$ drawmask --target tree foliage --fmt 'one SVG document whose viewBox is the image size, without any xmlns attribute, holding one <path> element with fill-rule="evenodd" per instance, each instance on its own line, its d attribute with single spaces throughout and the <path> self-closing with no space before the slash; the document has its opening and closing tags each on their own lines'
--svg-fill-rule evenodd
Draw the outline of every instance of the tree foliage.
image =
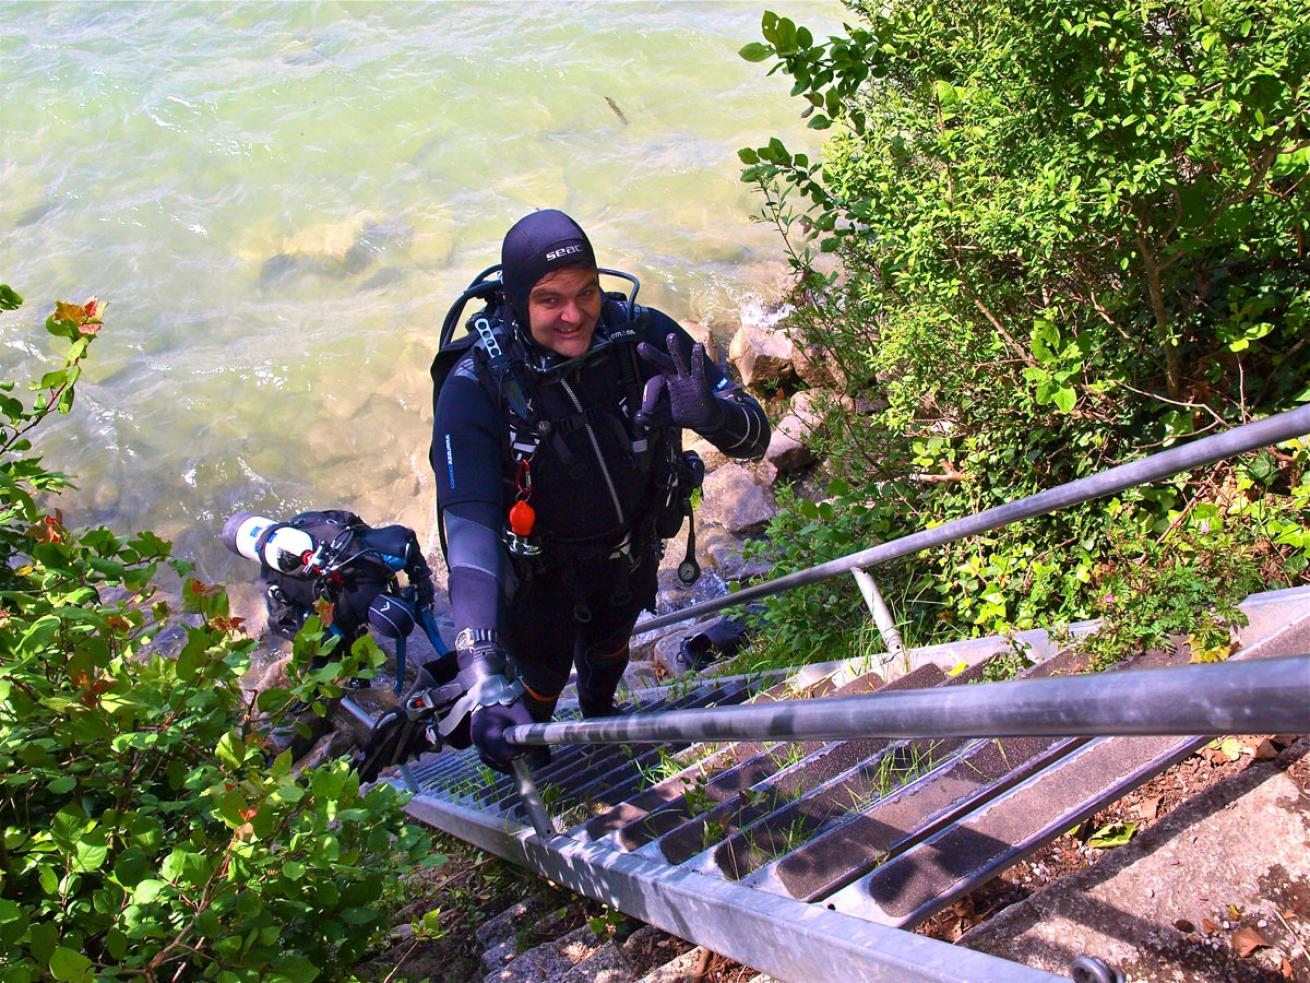
<svg viewBox="0 0 1310 983">
<path fill-rule="evenodd" d="M 403 823 L 398 794 L 384 784 L 361 796 L 358 777 L 342 761 L 294 773 L 289 752 L 272 759 L 255 724 L 257 711 L 277 716 L 296 698 L 325 711 L 324 702 L 342 693 L 337 680 L 380 666 L 382 654 L 367 639 L 316 672 L 307 670 L 310 658 L 328 650 L 316 618 L 296 641 L 296 663 L 304 670 L 293 690 L 270 691 L 254 707 L 238 685 L 255 643 L 243 635 L 221 588 L 190 578 L 187 565 L 170 557 L 170 545 L 148 531 L 127 538 L 102 527 L 80 532 L 50 502 L 68 480 L 31 453 L 33 432 L 53 414 L 71 411 L 83 360 L 101 327 L 99 303 L 57 304 L 45 327 L 69 346 L 62 366 L 39 379 L 30 408 L 7 382 L 0 387 L 0 970 L 5 981 L 133 978 L 303 981 L 346 975 L 384 922 L 384 891 L 400 869 L 426 853 L 426 837 Z M 158 578 L 170 569 L 183 576 L 182 611 L 174 611 L 158 592 Z M 165 655 L 159 634 L 170 627 L 180 637 L 177 651 Z M 5 286 L 0 301 L 12 311 L 22 299 Z"/>
<path fill-rule="evenodd" d="M 1067 481 L 1183 438 L 1294 406 L 1310 398 L 1305 334 L 1310 307 L 1310 266 L 1305 249 L 1310 223 L 1310 20 L 1306 6 L 1261 0 L 929 1 L 853 4 L 862 22 L 822 41 L 785 18 L 764 14 L 762 43 L 748 44 L 741 54 L 791 76 L 812 127 L 831 131 L 820 161 L 790 152 L 781 140 L 742 150 L 743 179 L 760 187 L 766 219 L 779 224 L 798 275 L 793 333 L 839 364 L 853 394 L 871 399 L 876 413 L 836 413 L 831 451 L 837 472 L 857 489 L 859 539 L 895 535 Z M 1092 614 L 1089 589 L 1113 519 L 1095 505 L 944 552 L 932 578 L 902 584 L 905 595 L 943 606 L 948 617 L 995 629 L 1036 616 Z M 1226 513 L 1253 508 L 1252 486 L 1290 508 L 1301 477 L 1302 453 L 1292 447 L 1263 456 L 1256 476 L 1213 470 L 1124 496 L 1140 532 L 1160 535 L 1202 500 Z M 1276 549 L 1271 577 L 1298 575 L 1306 560 L 1300 549 Z M 992 572 L 974 579 L 988 605 L 962 586 L 960 570 Z"/>
</svg>

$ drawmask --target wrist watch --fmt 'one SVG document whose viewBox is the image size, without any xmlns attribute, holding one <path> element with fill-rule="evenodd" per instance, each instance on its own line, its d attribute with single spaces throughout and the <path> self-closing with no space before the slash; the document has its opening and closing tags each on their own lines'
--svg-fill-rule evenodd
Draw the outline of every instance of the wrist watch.
<svg viewBox="0 0 1310 983">
<path fill-rule="evenodd" d="M 455 650 L 459 652 L 469 651 L 479 645 L 489 643 L 499 646 L 499 633 L 494 629 L 470 628 L 466 627 L 458 632 L 455 639 L 454 646 Z"/>
</svg>

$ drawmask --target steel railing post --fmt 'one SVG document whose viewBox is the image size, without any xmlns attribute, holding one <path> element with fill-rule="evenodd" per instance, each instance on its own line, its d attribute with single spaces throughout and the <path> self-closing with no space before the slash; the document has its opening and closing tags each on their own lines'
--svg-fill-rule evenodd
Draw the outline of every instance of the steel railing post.
<svg viewBox="0 0 1310 983">
<path fill-rule="evenodd" d="M 886 656 L 881 660 L 885 665 L 903 653 L 903 641 L 892 616 L 872 576 L 865 569 L 856 567 L 851 572 L 854 578 L 877 627 L 886 649 Z"/>
<path fill-rule="evenodd" d="M 556 831 L 536 788 L 526 757 L 520 756 L 513 759 L 512 766 L 518 793 L 532 826 L 538 837 L 544 840 L 554 835 Z"/>
</svg>

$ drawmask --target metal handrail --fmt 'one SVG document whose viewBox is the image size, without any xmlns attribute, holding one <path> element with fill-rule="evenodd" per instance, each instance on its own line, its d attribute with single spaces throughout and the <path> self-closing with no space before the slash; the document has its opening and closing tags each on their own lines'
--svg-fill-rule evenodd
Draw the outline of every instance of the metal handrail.
<svg viewBox="0 0 1310 983">
<path fill-rule="evenodd" d="M 704 709 L 648 712 L 593 720 L 520 725 L 506 730 L 506 740 L 519 745 L 641 743 L 676 741 L 823 741 L 873 738 L 994 738 L 1031 736 L 1208 735 L 1243 733 L 1310 733 L 1310 654 L 1218 664 L 1115 672 L 811 700 L 796 700 Z"/>
<path fill-rule="evenodd" d="M 597 721 L 521 725 L 506 730 L 505 739 L 513 745 L 774 739 L 807 740 L 846 739 L 863 736 L 908 737 L 934 736 L 995 737 L 1024 735 L 1083 736 L 1134 734 L 1215 734 L 1257 731 L 1310 732 L 1310 661 L 1302 660 L 1147 671 L 1055 680 L 1032 680 L 986 686 L 822 700 L 620 716 Z M 1032 517 L 1043 515 L 1230 457 L 1310 433 L 1309 405 L 1182 445 L 1009 503 L 643 622 L 640 628 L 647 632 L 856 570 L 868 568 Z M 553 832 L 526 767 L 518 767 L 515 774 L 534 829 L 542 838 Z M 1146 718 L 1139 712 L 1143 703 L 1152 707 Z"/>
<path fill-rule="evenodd" d="M 1029 518 L 1044 515 L 1230 457 L 1310 433 L 1310 404 L 1180 446 L 1008 503 L 756 585 L 642 622 L 637 628 L 644 633 L 820 581 L 860 568 L 867 568 Z"/>
</svg>

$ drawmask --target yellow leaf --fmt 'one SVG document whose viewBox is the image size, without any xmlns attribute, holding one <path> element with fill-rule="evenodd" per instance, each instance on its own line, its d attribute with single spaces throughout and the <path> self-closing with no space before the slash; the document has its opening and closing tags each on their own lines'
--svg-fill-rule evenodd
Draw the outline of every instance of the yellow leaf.
<svg viewBox="0 0 1310 983">
<path fill-rule="evenodd" d="M 1233 737 L 1215 738 L 1206 747 L 1219 751 L 1228 761 L 1236 761 L 1246 749 L 1240 741 Z"/>
<path fill-rule="evenodd" d="M 947 675 L 952 677 L 956 676 L 965 671 L 968 667 L 968 663 L 964 661 L 961 661 L 949 670 L 948 670 Z"/>
<path fill-rule="evenodd" d="M 57 319 L 79 324 L 86 320 L 88 315 L 86 309 L 82 306 L 61 301 L 57 301 L 55 305 L 55 315 Z"/>
<path fill-rule="evenodd" d="M 1198 643 L 1195 636 L 1189 635 L 1188 640 L 1191 651 L 1189 662 L 1193 664 L 1216 663 L 1228 660 L 1233 650 L 1232 644 L 1228 643 L 1208 647 Z"/>
</svg>

